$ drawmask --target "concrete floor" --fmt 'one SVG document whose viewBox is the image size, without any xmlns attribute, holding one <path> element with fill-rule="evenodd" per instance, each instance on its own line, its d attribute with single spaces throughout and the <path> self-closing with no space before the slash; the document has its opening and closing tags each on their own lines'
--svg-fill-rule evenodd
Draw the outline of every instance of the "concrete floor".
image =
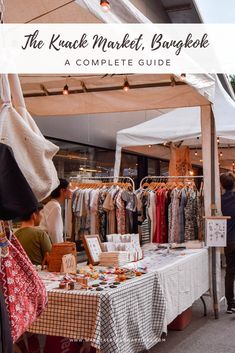
<svg viewBox="0 0 235 353">
<path fill-rule="evenodd" d="M 235 341 L 234 337 L 235 329 L 235 314 L 230 315 L 225 313 L 225 304 L 222 305 L 222 309 L 218 320 L 214 320 L 213 312 L 209 311 L 206 317 L 203 316 L 203 308 L 200 300 L 193 304 L 193 318 L 189 326 L 183 331 L 169 331 L 165 342 L 160 343 L 150 350 L 151 353 L 218 353 L 235 353 Z"/>
<path fill-rule="evenodd" d="M 196 301 L 193 305 L 193 317 L 189 326 L 184 331 L 169 331 L 165 342 L 162 342 L 158 344 L 149 351 L 151 353 L 235 353 L 235 314 L 227 314 L 225 311 L 227 307 L 224 300 L 221 304 L 221 309 L 218 320 L 214 320 L 214 315 L 209 298 L 205 298 L 208 312 L 206 317 L 203 316 L 203 306 L 201 300 Z M 223 278 L 222 280 L 222 288 L 223 286 Z M 222 273 L 222 278 L 225 276 Z"/>
</svg>

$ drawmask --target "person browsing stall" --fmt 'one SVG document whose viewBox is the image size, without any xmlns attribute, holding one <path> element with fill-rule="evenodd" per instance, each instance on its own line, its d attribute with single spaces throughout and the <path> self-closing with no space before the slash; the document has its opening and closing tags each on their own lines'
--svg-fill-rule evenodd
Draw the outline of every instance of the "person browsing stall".
<svg viewBox="0 0 235 353">
<path fill-rule="evenodd" d="M 21 224 L 21 228 L 17 230 L 15 234 L 28 256 L 31 261 L 34 265 L 41 265 L 43 261 L 44 257 L 46 253 L 51 251 L 52 245 L 48 234 L 43 230 L 38 227 L 41 219 L 40 211 L 44 208 L 42 204 L 38 204 L 37 209 L 33 212 L 22 217 L 21 218 L 22 222 Z"/>
<path fill-rule="evenodd" d="M 44 207 L 42 214 L 42 219 L 40 225 L 41 228 L 47 231 L 53 244 L 60 243 L 64 241 L 63 234 L 63 226 L 62 209 L 61 207 L 64 203 L 66 199 L 70 197 L 69 182 L 65 179 L 59 179 L 60 183 L 58 187 L 51 193 L 51 199 Z"/>
<path fill-rule="evenodd" d="M 227 302 L 227 313 L 231 314 L 235 312 L 234 286 L 235 272 L 235 198 L 234 185 L 235 181 L 234 177 L 232 173 L 225 173 L 220 175 L 220 180 L 224 193 L 222 194 L 221 201 L 222 214 L 225 216 L 230 216 L 231 218 L 227 220 L 227 245 L 225 249 L 226 266 L 225 281 L 225 295 Z"/>
</svg>

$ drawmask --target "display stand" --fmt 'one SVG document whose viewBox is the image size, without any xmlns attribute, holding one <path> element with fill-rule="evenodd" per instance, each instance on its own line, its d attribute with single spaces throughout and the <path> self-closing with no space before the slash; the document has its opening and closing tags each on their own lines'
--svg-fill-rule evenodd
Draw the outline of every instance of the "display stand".
<svg viewBox="0 0 235 353">
<path fill-rule="evenodd" d="M 206 245 L 212 249 L 212 256 L 214 251 L 214 264 L 216 267 L 216 248 L 225 247 L 227 246 L 227 220 L 231 218 L 230 216 L 207 216 L 209 217 L 204 217 L 206 221 Z M 212 267 L 212 289 L 214 285 L 214 291 L 216 287 L 216 280 L 215 271 Z M 217 309 L 215 312 L 215 318 L 218 319 L 218 311 L 219 303 L 220 303 L 225 300 L 225 296 L 222 296 L 218 301 L 217 305 Z"/>
<path fill-rule="evenodd" d="M 227 245 L 227 241 L 226 243 L 227 237 L 227 220 L 232 218 L 229 216 L 210 216 L 208 217 L 204 217 L 206 221 L 206 245 L 209 247 L 226 247 Z"/>
<path fill-rule="evenodd" d="M 99 239 L 99 235 L 84 235 L 83 238 L 83 242 L 86 253 L 88 258 L 89 264 L 94 265 L 98 265 L 99 263 L 99 256 L 102 251 L 100 237 Z"/>
</svg>

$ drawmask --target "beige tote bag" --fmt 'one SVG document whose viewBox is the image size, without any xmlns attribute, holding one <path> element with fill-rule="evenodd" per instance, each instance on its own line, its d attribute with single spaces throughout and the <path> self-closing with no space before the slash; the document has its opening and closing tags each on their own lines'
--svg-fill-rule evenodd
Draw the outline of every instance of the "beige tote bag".
<svg viewBox="0 0 235 353">
<path fill-rule="evenodd" d="M 47 197 L 59 184 L 57 173 L 54 165 L 52 159 L 59 149 L 56 145 L 45 139 L 38 127 L 26 108 L 18 76 L 14 74 L 10 75 L 2 74 L 0 80 L 1 105 L 0 108 L 0 142 L 5 144 L 11 147 L 13 151 L 15 159 L 36 197 L 40 201 Z"/>
</svg>

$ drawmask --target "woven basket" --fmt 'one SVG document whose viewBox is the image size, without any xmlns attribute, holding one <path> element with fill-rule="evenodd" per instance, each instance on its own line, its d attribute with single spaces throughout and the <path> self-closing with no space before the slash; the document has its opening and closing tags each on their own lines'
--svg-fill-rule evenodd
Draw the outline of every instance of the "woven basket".
<svg viewBox="0 0 235 353">
<path fill-rule="evenodd" d="M 53 272 L 60 272 L 62 261 L 62 257 L 67 254 L 72 254 L 76 257 L 77 252 L 76 251 L 76 244 L 72 242 L 66 242 L 62 243 L 54 244 L 52 246 L 52 249 L 49 256 L 48 267 L 48 271 Z"/>
</svg>

